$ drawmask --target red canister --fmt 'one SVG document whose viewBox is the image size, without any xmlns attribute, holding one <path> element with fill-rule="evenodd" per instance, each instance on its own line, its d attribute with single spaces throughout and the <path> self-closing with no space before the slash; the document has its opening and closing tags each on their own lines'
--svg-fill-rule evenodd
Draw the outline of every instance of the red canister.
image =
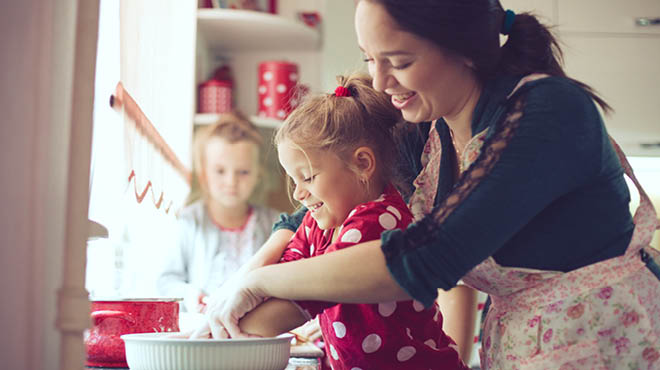
<svg viewBox="0 0 660 370">
<path fill-rule="evenodd" d="M 296 93 L 296 88 L 299 79 L 298 70 L 298 66 L 294 63 L 283 61 L 267 61 L 260 64 L 258 70 L 259 75 L 258 82 L 258 115 L 262 117 L 267 117 L 283 120 L 295 107 L 292 101 Z"/>
<path fill-rule="evenodd" d="M 109 300 L 92 300 L 91 305 L 91 311 L 92 325 L 91 329 L 85 332 L 84 342 L 86 351 L 86 366 L 112 368 L 127 368 L 124 343 L 120 336 L 124 334 L 158 332 L 179 332 L 179 298 L 175 299 L 131 299 Z"/>
<path fill-rule="evenodd" d="M 199 113 L 227 113 L 232 111 L 232 82 L 228 80 L 224 80 L 210 79 L 200 85 L 199 90 L 198 109 Z"/>
</svg>

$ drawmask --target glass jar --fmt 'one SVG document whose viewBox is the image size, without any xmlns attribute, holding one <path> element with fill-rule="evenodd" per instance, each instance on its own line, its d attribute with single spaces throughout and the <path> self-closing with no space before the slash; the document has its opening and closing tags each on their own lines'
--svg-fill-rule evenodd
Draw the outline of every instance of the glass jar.
<svg viewBox="0 0 660 370">
<path fill-rule="evenodd" d="M 285 370 L 321 370 L 321 364 L 319 358 L 309 358 L 295 357 L 291 357 L 289 361 L 288 365 Z"/>
</svg>

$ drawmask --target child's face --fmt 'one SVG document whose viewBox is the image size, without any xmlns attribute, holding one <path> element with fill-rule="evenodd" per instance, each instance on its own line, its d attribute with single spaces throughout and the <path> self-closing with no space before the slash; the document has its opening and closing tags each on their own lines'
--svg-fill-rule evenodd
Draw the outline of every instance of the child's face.
<svg viewBox="0 0 660 370">
<path fill-rule="evenodd" d="M 352 209 L 359 204 L 366 202 L 365 187 L 360 184 L 356 173 L 347 167 L 346 163 L 333 153 L 327 151 L 311 150 L 302 151 L 294 146 L 287 140 L 278 145 L 278 152 L 279 160 L 286 172 L 292 179 L 295 185 L 293 197 L 307 207 L 321 229 L 328 229 L 340 227 Z"/>
<path fill-rule="evenodd" d="M 210 199 L 225 207 L 233 207 L 245 204 L 252 193 L 257 183 L 259 174 L 258 155 L 258 147 L 254 142 L 244 141 L 230 143 L 220 137 L 211 137 L 207 143 L 205 153 L 205 172 Z"/>
</svg>

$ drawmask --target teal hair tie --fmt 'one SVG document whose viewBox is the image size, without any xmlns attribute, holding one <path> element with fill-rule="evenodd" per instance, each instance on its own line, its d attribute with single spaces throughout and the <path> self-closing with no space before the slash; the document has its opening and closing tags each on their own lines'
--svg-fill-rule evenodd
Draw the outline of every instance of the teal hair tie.
<svg viewBox="0 0 660 370">
<path fill-rule="evenodd" d="M 516 16 L 515 12 L 509 9 L 505 11 L 505 16 L 501 32 L 504 35 L 508 35 L 510 32 Z"/>
</svg>

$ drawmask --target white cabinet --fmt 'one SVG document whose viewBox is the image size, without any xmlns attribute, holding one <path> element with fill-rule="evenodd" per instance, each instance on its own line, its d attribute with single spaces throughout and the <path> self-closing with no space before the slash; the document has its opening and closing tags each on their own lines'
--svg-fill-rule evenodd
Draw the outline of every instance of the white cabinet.
<svg viewBox="0 0 660 370">
<path fill-rule="evenodd" d="M 533 11 L 542 16 L 546 22 L 557 26 L 555 30 L 559 37 L 565 55 L 565 69 L 568 75 L 593 87 L 615 110 L 613 115 L 604 117 L 610 133 L 622 146 L 628 155 L 660 156 L 660 24 L 643 26 L 637 24 L 638 17 L 651 20 L 660 18 L 660 3 L 656 0 L 631 0 L 627 1 L 613 0 L 503 0 L 502 5 L 517 11 Z"/>
<path fill-rule="evenodd" d="M 557 0 L 558 24 L 562 32 L 588 32 L 621 34 L 626 33 L 642 35 L 647 34 L 660 35 L 660 25 L 639 26 L 636 21 L 639 18 L 660 18 L 660 0 L 629 0 L 625 1 L 617 0 Z"/>
<path fill-rule="evenodd" d="M 197 28 L 199 36 L 205 39 L 208 48 L 228 52 L 235 52 L 255 50 L 318 50 L 320 45 L 320 34 L 314 29 L 305 25 L 300 22 L 296 22 L 280 16 L 267 13 L 243 10 L 209 9 L 197 9 Z"/>
<path fill-rule="evenodd" d="M 641 146 L 660 142 L 660 38 L 612 36 L 606 37 L 566 33 L 562 38 L 566 44 L 566 70 L 568 74 L 588 84 L 597 90 L 602 96 L 615 110 L 611 116 L 605 116 L 605 121 L 611 135 L 623 146 L 627 154 L 634 155 L 660 155 L 660 148 L 647 148 Z"/>
<path fill-rule="evenodd" d="M 308 85 L 313 90 L 318 90 L 320 83 L 320 55 L 321 39 L 319 31 L 296 21 L 272 14 L 245 10 L 213 9 L 199 9 L 197 15 L 196 86 L 208 79 L 219 65 L 226 64 L 230 66 L 234 82 L 233 91 L 235 107 L 253 119 L 258 126 L 277 127 L 277 121 L 260 119 L 255 116 L 257 109 L 257 88 L 258 78 L 257 71 L 259 63 L 269 60 L 285 60 L 298 64 L 301 83 Z M 206 124 L 215 121 L 214 115 L 196 115 L 195 124 Z"/>
</svg>

